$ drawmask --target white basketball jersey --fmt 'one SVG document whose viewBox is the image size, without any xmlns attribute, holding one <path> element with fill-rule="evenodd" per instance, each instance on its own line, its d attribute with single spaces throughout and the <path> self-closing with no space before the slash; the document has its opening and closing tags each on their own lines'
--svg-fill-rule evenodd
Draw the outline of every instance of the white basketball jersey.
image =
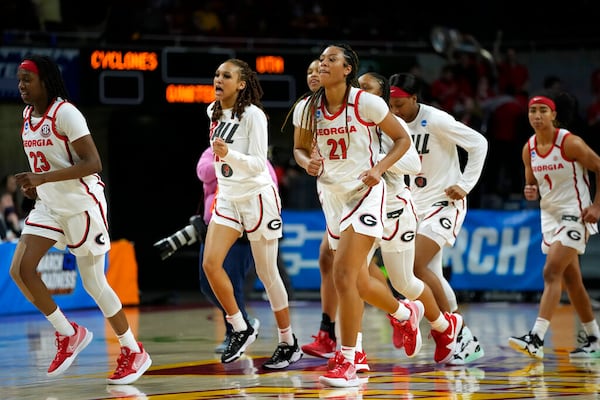
<svg viewBox="0 0 600 400">
<path fill-rule="evenodd" d="M 478 132 L 457 120 L 451 115 L 446 112 L 425 104 L 420 103 L 419 111 L 414 120 L 408 123 L 413 140 L 420 156 L 422 165 L 420 173 L 411 176 L 410 185 L 414 200 L 419 210 L 426 210 L 435 202 L 449 200 L 443 191 L 448 187 L 457 184 L 468 193 L 473 189 L 481 174 L 487 152 L 488 144 L 484 136 Z M 461 172 L 457 145 L 468 152 L 468 160 L 463 172 Z"/>
<path fill-rule="evenodd" d="M 338 193 L 349 193 L 362 190 L 365 186 L 359 178 L 360 174 L 374 166 L 377 160 L 380 147 L 376 124 L 380 123 L 389 111 L 388 105 L 380 97 L 353 87 L 350 91 L 347 105 L 334 114 L 329 114 L 324 106 L 322 97 L 316 111 L 317 128 L 316 137 L 317 147 L 320 154 L 324 159 L 322 172 L 318 179 L 319 183 L 326 189 Z"/>
<path fill-rule="evenodd" d="M 63 169 L 73 165 L 80 160 L 73 147 L 72 142 L 90 133 L 86 120 L 79 110 L 72 104 L 58 97 L 41 118 L 32 117 L 33 106 L 27 106 L 23 113 L 24 121 L 22 131 L 23 147 L 33 173 L 41 173 Z M 36 188 L 39 199 L 54 212 L 61 215 L 73 215 L 89 209 L 97 204 L 103 194 L 104 184 L 98 174 L 93 174 L 82 178 L 44 183 Z"/>
<path fill-rule="evenodd" d="M 232 109 L 225 109 L 221 118 L 210 125 L 210 138 L 211 144 L 218 137 L 222 138 L 228 146 L 228 154 L 223 158 L 215 157 L 214 165 L 218 182 L 219 191 L 218 196 L 223 196 L 231 200 L 239 200 L 251 197 L 261 191 L 264 187 L 274 185 L 267 166 L 268 142 L 268 127 L 266 115 L 260 108 L 254 105 L 249 105 L 244 111 L 241 120 L 236 116 L 232 118 Z M 211 118 L 214 102 L 207 109 L 208 116 Z"/>
<path fill-rule="evenodd" d="M 555 225 L 565 218 L 574 221 L 581 220 L 581 211 L 592 203 L 590 192 L 590 184 L 587 170 L 578 162 L 566 159 L 563 152 L 563 145 L 565 140 L 571 133 L 564 129 L 556 129 L 554 144 L 546 154 L 539 154 L 536 148 L 535 134 L 529 138 L 528 143 L 532 171 L 537 181 L 541 198 L 540 203 L 542 222 L 542 227 Z M 587 224 L 590 233 L 596 233 L 597 229 L 595 225 Z"/>
</svg>

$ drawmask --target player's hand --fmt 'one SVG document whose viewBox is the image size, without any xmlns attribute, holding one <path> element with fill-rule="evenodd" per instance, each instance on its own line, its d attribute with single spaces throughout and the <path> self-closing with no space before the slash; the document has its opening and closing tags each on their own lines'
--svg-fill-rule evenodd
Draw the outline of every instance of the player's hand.
<svg viewBox="0 0 600 400">
<path fill-rule="evenodd" d="M 464 198 L 467 194 L 467 192 L 463 190 L 460 186 L 456 185 L 453 185 L 445 189 L 445 192 L 446 196 L 453 200 L 460 200 Z"/>
<path fill-rule="evenodd" d="M 29 199 L 33 200 L 37 199 L 37 190 L 36 188 L 32 188 L 26 189 L 21 188 L 21 190 L 24 196 Z"/>
<path fill-rule="evenodd" d="M 582 216 L 582 221 L 586 223 L 590 223 L 594 224 L 598 223 L 600 216 L 600 206 L 591 204 L 592 205 L 583 209 L 582 211 L 581 218 Z"/>
<path fill-rule="evenodd" d="M 360 174 L 358 178 L 367 186 L 372 187 L 376 185 L 380 182 L 381 178 L 381 175 L 379 171 L 376 167 L 374 167 Z"/>
<path fill-rule="evenodd" d="M 228 153 L 228 146 L 222 138 L 216 138 L 212 143 L 212 148 L 215 155 L 221 158 L 224 158 Z"/>
<path fill-rule="evenodd" d="M 38 186 L 44 183 L 44 177 L 40 174 L 36 174 L 32 172 L 24 172 L 15 174 L 16 182 L 21 188 L 24 193 L 30 189 L 34 189 Z"/>
<path fill-rule="evenodd" d="M 538 199 L 538 189 L 537 185 L 525 185 L 524 190 L 524 196 L 526 200 L 530 201 L 534 201 Z"/>
</svg>

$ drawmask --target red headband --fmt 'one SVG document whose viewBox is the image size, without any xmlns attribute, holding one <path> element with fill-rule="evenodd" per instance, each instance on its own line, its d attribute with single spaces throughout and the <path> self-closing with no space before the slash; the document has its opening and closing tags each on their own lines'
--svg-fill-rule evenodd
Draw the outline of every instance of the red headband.
<svg viewBox="0 0 600 400">
<path fill-rule="evenodd" d="M 39 71 L 37 66 L 33 61 L 29 60 L 24 60 L 19 66 L 19 68 L 32 72 L 36 74 L 39 74 Z"/>
<path fill-rule="evenodd" d="M 542 104 L 548 106 L 552 111 L 556 111 L 556 109 L 555 104 L 553 100 L 547 97 L 543 96 L 536 96 L 532 98 L 531 98 L 528 104 L 528 108 L 535 104 Z"/>
<path fill-rule="evenodd" d="M 390 89 L 390 97 L 393 98 L 407 98 L 413 96 L 402 89 L 396 86 L 391 86 Z"/>
</svg>

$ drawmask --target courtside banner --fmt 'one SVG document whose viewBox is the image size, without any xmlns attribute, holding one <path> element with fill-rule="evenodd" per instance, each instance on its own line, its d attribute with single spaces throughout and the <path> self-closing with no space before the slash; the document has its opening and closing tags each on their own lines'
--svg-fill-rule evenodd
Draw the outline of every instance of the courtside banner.
<svg viewBox="0 0 600 400">
<path fill-rule="evenodd" d="M 63 310 L 91 308 L 97 305 L 84 289 L 78 273 L 75 258 L 71 253 L 52 248 L 42 259 L 37 269 L 56 302 Z M 16 242 L 0 243 L 0 280 L 0 315 L 5 315 L 32 312 L 37 312 L 36 308 L 25 298 L 12 279 L 9 273 L 11 261 L 16 247 Z"/>
<path fill-rule="evenodd" d="M 283 228 L 283 239 L 280 243 L 280 248 L 281 256 L 284 261 L 293 286 L 295 290 L 319 290 L 321 281 L 318 261 L 320 244 L 325 232 L 325 221 L 324 216 L 321 210 L 309 211 L 290 211 L 282 210 Z"/>
<path fill-rule="evenodd" d="M 539 210 L 504 211 L 471 209 L 467 213 L 466 220 L 453 248 L 444 248 L 444 265 L 452 266 L 451 285 L 457 290 L 536 291 L 544 289 L 542 273 L 545 258 L 540 249 L 541 238 Z M 320 290 L 320 276 L 318 263 L 319 247 L 325 228 L 324 218 L 321 210 L 309 211 L 287 211 L 282 211 L 284 236 L 280 246 L 281 255 L 285 263 L 294 288 L 298 290 Z"/>
<path fill-rule="evenodd" d="M 451 266 L 452 274 L 450 284 L 456 290 L 542 291 L 543 289 L 543 269 L 545 258 L 541 251 L 541 239 L 540 210 L 530 210 L 508 211 L 470 209 L 455 244 L 452 248 L 445 247 L 443 251 L 444 265 Z"/>
</svg>

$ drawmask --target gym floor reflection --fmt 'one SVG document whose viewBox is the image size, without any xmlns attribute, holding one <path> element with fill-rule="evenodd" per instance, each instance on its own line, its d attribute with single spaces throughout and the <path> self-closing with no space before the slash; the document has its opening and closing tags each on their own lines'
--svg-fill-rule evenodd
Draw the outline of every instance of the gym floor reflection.
<svg viewBox="0 0 600 400">
<path fill-rule="evenodd" d="M 410 359 L 392 345 L 390 324 L 383 312 L 367 306 L 363 322 L 363 344 L 372 371 L 363 374 L 369 381 L 358 388 L 340 390 L 322 386 L 317 380 L 326 368 L 326 360 L 305 355 L 299 362 L 282 371 L 265 371 L 260 366 L 277 346 L 277 334 L 272 313 L 267 302 L 256 300 L 249 303 L 249 312 L 261 321 L 258 339 L 239 360 L 230 364 L 221 364 L 214 349 L 224 336 L 221 316 L 216 309 L 201 302 L 174 306 L 130 307 L 126 310 L 135 332 L 153 358 L 153 364 L 147 373 L 132 385 L 115 386 L 106 384 L 106 378 L 115 367 L 120 346 L 100 313 L 97 309 L 66 311 L 68 317 L 91 330 L 95 337 L 66 373 L 56 378 L 47 378 L 46 370 L 55 352 L 53 328 L 40 314 L 0 317 L 0 398 L 7 399 L 197 399 L 231 398 L 236 399 L 308 399 L 313 398 L 346 399 L 514 399 L 568 397 L 572 399 L 597 398 L 600 391 L 600 358 L 574 363 L 570 361 L 568 354 L 575 346 L 580 325 L 571 305 L 561 305 L 545 339 L 545 359 L 537 362 L 510 349 L 507 344 L 508 336 L 527 334 L 537 316 L 537 304 L 499 302 L 463 304 L 461 310 L 474 335 L 478 337 L 486 353 L 483 358 L 465 366 L 436 365 L 433 360 L 434 344 L 426 321 L 422 321 L 423 348 L 417 356 Z M 291 305 L 293 329 L 301 344 L 311 342 L 319 327 L 321 310 L 319 301 L 293 301 Z"/>
</svg>

